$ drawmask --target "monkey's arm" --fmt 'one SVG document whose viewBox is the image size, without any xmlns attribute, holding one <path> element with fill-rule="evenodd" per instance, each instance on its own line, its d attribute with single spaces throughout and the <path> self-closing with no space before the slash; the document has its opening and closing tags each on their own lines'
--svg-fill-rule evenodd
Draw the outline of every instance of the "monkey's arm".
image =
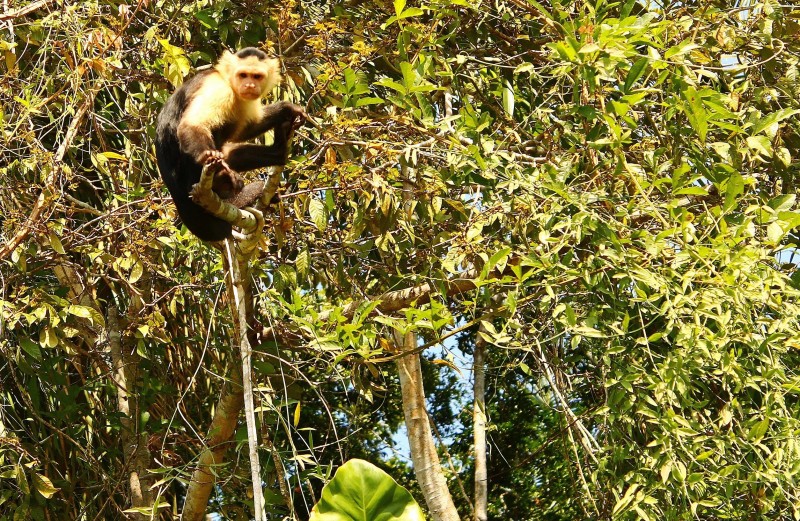
<svg viewBox="0 0 800 521">
<path fill-rule="evenodd" d="M 259 136 L 268 131 L 287 121 L 292 121 L 294 128 L 298 128 L 306 119 L 305 111 L 300 106 L 287 101 L 282 101 L 265 106 L 263 110 L 261 119 L 257 122 L 251 123 L 243 129 L 238 137 L 240 141 L 247 141 Z M 276 134 L 276 143 L 278 137 Z"/>
<path fill-rule="evenodd" d="M 266 130 L 274 128 L 274 140 L 272 145 L 261 145 L 245 143 L 227 143 L 222 148 L 225 163 L 233 170 L 241 172 L 269 166 L 284 165 L 287 159 L 287 147 L 294 131 L 305 122 L 306 116 L 302 107 L 288 102 L 281 102 L 264 107 L 264 116 L 261 121 L 250 126 L 242 132 L 242 141 L 259 135 Z"/>
<path fill-rule="evenodd" d="M 178 126 L 177 135 L 180 146 L 181 152 L 189 155 L 194 159 L 197 164 L 205 164 L 210 157 L 215 156 L 216 149 L 212 135 L 209 129 L 199 125 L 194 125 L 182 119 Z"/>
</svg>

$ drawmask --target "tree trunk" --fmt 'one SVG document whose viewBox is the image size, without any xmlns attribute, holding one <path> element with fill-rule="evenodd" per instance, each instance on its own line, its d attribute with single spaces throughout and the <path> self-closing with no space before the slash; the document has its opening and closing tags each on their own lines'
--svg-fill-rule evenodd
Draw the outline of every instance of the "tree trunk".
<svg viewBox="0 0 800 521">
<path fill-rule="evenodd" d="M 215 472 L 214 468 L 222 463 L 224 459 L 224 454 L 236 429 L 238 418 L 243 406 L 243 397 L 240 365 L 231 362 L 229 372 L 229 377 L 222 389 L 214 417 L 209 428 L 206 443 L 206 448 L 198 458 L 197 467 L 193 474 L 188 488 L 181 521 L 204 521 L 208 502 L 215 480 Z"/>
<path fill-rule="evenodd" d="M 117 309 L 112 304 L 107 311 L 107 325 L 109 345 L 113 370 L 112 378 L 115 384 L 117 393 L 117 407 L 121 415 L 120 421 L 122 426 L 121 441 L 125 463 L 128 470 L 128 488 L 130 496 L 131 508 L 151 508 L 155 514 L 153 495 L 150 486 L 153 479 L 147 473 L 150 463 L 146 433 L 140 431 L 138 421 L 139 415 L 138 397 L 136 393 L 137 368 L 139 363 L 138 356 L 124 348 L 123 345 Z M 151 520 L 151 514 L 139 513 L 131 515 L 132 519 Z"/>
<path fill-rule="evenodd" d="M 257 428 L 255 419 L 251 361 L 252 347 L 249 338 L 249 325 L 252 316 L 252 298 L 249 269 L 249 255 L 245 252 L 237 252 L 236 242 L 232 237 L 225 241 L 224 252 L 229 275 L 229 297 L 234 324 L 234 341 L 238 344 L 242 366 L 243 399 L 248 437 L 248 451 L 250 461 L 255 521 L 261 521 L 265 519 L 263 490 L 261 484 L 260 462 L 258 455 Z"/>
<path fill-rule="evenodd" d="M 474 395 L 473 420 L 473 428 L 475 459 L 475 474 L 474 478 L 475 498 L 474 521 L 487 521 L 488 488 L 487 473 L 486 448 L 485 382 L 485 372 L 484 367 L 485 361 L 486 343 L 481 334 L 485 329 L 480 325 L 479 332 L 476 337 L 473 363 L 474 379 L 473 387 Z"/>
<path fill-rule="evenodd" d="M 251 351 L 254 319 L 252 294 L 249 271 L 249 260 L 263 232 L 263 218 L 260 213 L 243 210 L 222 202 L 211 190 L 213 175 L 208 169 L 204 169 L 193 195 L 198 203 L 212 213 L 242 228 L 244 235 L 240 239 L 228 238 L 223 248 L 224 265 L 229 276 L 226 280 L 227 293 L 234 322 L 234 343 L 240 351 L 241 367 L 232 362 L 229 369 L 230 377 L 222 389 L 215 416 L 208 431 L 207 447 L 200 456 L 188 490 L 182 516 L 182 521 L 200 521 L 204 518 L 207 505 L 214 482 L 213 466 L 223 461 L 227 443 L 235 432 L 239 413 L 245 405 L 254 500 L 255 517 L 257 521 L 264 518 L 263 495 L 257 449 L 256 429 L 252 386 Z M 265 203 L 270 200 L 279 187 L 282 168 L 273 167 L 261 198 Z"/>
<path fill-rule="evenodd" d="M 416 477 L 419 483 L 429 511 L 434 521 L 459 521 L 459 516 L 455 507 L 446 482 L 434 442 L 425 403 L 420 359 L 418 353 L 410 353 L 397 359 L 403 404 L 403 408 L 412 460 Z M 404 335 L 395 332 L 395 343 L 402 352 L 410 352 L 416 348 L 416 335 L 410 332 Z"/>
</svg>

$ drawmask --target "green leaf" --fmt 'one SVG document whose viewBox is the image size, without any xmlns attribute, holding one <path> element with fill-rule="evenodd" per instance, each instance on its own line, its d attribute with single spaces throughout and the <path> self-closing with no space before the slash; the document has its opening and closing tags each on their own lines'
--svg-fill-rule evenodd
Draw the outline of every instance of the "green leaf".
<svg viewBox="0 0 800 521">
<path fill-rule="evenodd" d="M 392 80 L 387 79 L 383 79 L 376 82 L 376 84 L 382 86 L 391 88 L 399 93 L 405 95 L 409 93 L 406 87 Z"/>
<path fill-rule="evenodd" d="M 137 258 L 131 270 L 128 280 L 129 283 L 133 284 L 139 280 L 144 273 L 144 269 L 142 264 Z"/>
<path fill-rule="evenodd" d="M 404 9 L 406 4 L 406 0 L 394 0 L 393 5 L 394 5 L 395 13 L 398 16 L 402 13 Z"/>
<path fill-rule="evenodd" d="M 305 247 L 298 255 L 295 261 L 295 267 L 298 273 L 302 276 L 308 275 L 310 264 L 310 254 L 309 250 Z"/>
<path fill-rule="evenodd" d="M 62 255 L 66 253 L 64 248 L 58 236 L 54 232 L 50 231 L 48 235 L 49 235 L 49 240 L 50 244 L 54 251 Z"/>
<path fill-rule="evenodd" d="M 664 59 L 668 60 L 673 57 L 680 56 L 687 53 L 692 50 L 700 47 L 698 44 L 694 43 L 690 40 L 685 40 L 679 44 L 667 50 L 664 55 Z"/>
<path fill-rule="evenodd" d="M 513 87 L 509 81 L 507 81 L 503 90 L 503 106 L 508 116 L 513 118 L 515 102 L 515 97 Z"/>
<path fill-rule="evenodd" d="M 777 222 L 771 222 L 767 227 L 767 237 L 770 244 L 778 244 L 785 234 L 785 232 L 781 225 Z"/>
<path fill-rule="evenodd" d="M 649 58 L 643 57 L 636 61 L 627 74 L 623 90 L 625 93 L 629 92 L 634 83 L 643 75 L 647 65 L 649 62 Z"/>
<path fill-rule="evenodd" d="M 800 110 L 796 109 L 782 109 L 766 115 L 754 123 L 750 133 L 753 135 L 768 129 L 772 125 L 799 113 L 800 113 Z"/>
<path fill-rule="evenodd" d="M 781 195 L 772 199 L 768 202 L 768 206 L 769 206 L 777 212 L 788 211 L 792 209 L 796 201 L 796 194 L 784 194 L 786 195 Z"/>
<path fill-rule="evenodd" d="M 484 266 L 479 277 L 482 280 L 488 277 L 489 272 L 499 265 L 500 270 L 504 269 L 509 255 L 512 249 L 508 247 L 497 251 L 491 256 Z"/>
<path fill-rule="evenodd" d="M 356 101 L 354 106 L 359 107 L 368 105 L 386 103 L 382 98 L 374 97 L 364 97 L 357 100 Z"/>
<path fill-rule="evenodd" d="M 51 327 L 46 327 L 40 331 L 40 335 L 39 342 L 40 345 L 52 348 L 58 346 L 59 341 L 58 336 Z"/>
<path fill-rule="evenodd" d="M 41 351 L 39 345 L 27 338 L 20 339 L 20 346 L 24 352 L 38 361 L 41 361 L 42 359 Z"/>
<path fill-rule="evenodd" d="M 201 23 L 201 24 L 210 29 L 217 29 L 218 25 L 217 21 L 213 17 L 213 12 L 210 10 L 202 10 L 195 12 L 195 16 Z"/>
<path fill-rule="evenodd" d="M 324 488 L 319 501 L 312 510 L 310 521 L 364 521 L 368 520 L 383 521 L 423 521 L 425 517 L 421 509 L 407 490 L 398 484 L 385 472 L 368 462 L 358 459 L 352 459 L 338 469 L 334 477 Z"/>
<path fill-rule="evenodd" d="M 577 327 L 573 328 L 573 333 L 581 335 L 590 338 L 604 338 L 606 335 L 600 331 L 594 328 L 590 327 L 582 326 Z"/>
<path fill-rule="evenodd" d="M 98 315 L 97 311 L 89 307 L 75 304 L 70 304 L 66 309 L 67 313 L 82 318 L 87 319 L 94 323 L 95 319 Z"/>
<path fill-rule="evenodd" d="M 731 209 L 736 205 L 737 197 L 744 192 L 744 180 L 739 172 L 734 172 L 725 183 L 725 201 L 724 205 L 725 209 Z"/>
<path fill-rule="evenodd" d="M 421 14 L 425 14 L 423 10 L 419 8 L 409 8 L 401 13 L 401 14 L 397 16 L 397 19 L 403 19 L 421 15 Z"/>
<path fill-rule="evenodd" d="M 700 93 L 695 88 L 690 86 L 683 93 L 687 102 L 683 108 L 691 126 L 698 134 L 702 142 L 705 142 L 706 137 L 708 130 L 708 124 L 709 116 Z"/>
<path fill-rule="evenodd" d="M 33 480 L 33 484 L 35 489 L 43 496 L 48 499 L 61 489 L 54 487 L 50 479 L 45 476 L 38 473 L 34 473 Z"/>
<path fill-rule="evenodd" d="M 708 194 L 708 190 L 701 186 L 692 186 L 690 187 L 682 188 L 674 192 L 675 195 L 696 195 L 703 196 Z"/>
<path fill-rule="evenodd" d="M 769 427 L 770 423 L 768 418 L 766 418 L 754 424 L 750 429 L 747 436 L 749 440 L 755 441 L 761 439 L 766 433 Z"/>
<path fill-rule="evenodd" d="M 783 164 L 783 166 L 788 168 L 791 164 L 792 159 L 790 151 L 785 147 L 779 147 L 775 153 L 775 157 Z"/>
<path fill-rule="evenodd" d="M 764 156 L 768 157 L 772 157 L 772 148 L 771 143 L 768 137 L 763 135 L 757 136 L 751 136 L 746 139 L 747 144 L 750 149 L 755 151 Z"/>
<path fill-rule="evenodd" d="M 333 339 L 327 338 L 322 338 L 313 340 L 308 344 L 308 348 L 312 350 L 327 351 L 339 351 L 343 348 L 340 344 Z"/>
<path fill-rule="evenodd" d="M 327 217 L 324 204 L 322 201 L 316 198 L 311 198 L 309 205 L 309 214 L 313 222 L 319 231 L 324 231 L 327 224 Z"/>
</svg>

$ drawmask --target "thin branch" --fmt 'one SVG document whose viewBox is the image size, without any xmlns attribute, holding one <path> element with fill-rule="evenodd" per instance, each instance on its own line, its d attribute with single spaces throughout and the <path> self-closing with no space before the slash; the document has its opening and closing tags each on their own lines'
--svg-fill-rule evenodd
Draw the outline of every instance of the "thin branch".
<svg viewBox="0 0 800 521">
<path fill-rule="evenodd" d="M 39 221 L 41 215 L 46 208 L 51 208 L 54 200 L 58 198 L 55 188 L 55 182 L 62 169 L 61 163 L 69 146 L 76 137 L 78 129 L 90 107 L 93 105 L 94 93 L 91 93 L 87 98 L 74 117 L 54 158 L 54 166 L 47 177 L 43 188 L 32 209 L 30 216 L 22 227 L 0 250 L 0 260 L 4 259 L 22 243 Z"/>
<path fill-rule="evenodd" d="M 31 13 L 48 4 L 54 2 L 54 0 L 39 0 L 28 5 L 12 11 L 7 11 L 1 14 L 0 15 L 0 21 L 4 21 L 13 19 L 21 17 Z"/>
</svg>

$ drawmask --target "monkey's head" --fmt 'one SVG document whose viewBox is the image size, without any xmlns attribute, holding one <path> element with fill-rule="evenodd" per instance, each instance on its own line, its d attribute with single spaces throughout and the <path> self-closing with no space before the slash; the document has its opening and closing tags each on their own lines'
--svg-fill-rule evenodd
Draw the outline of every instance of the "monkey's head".
<svg viewBox="0 0 800 521">
<path fill-rule="evenodd" d="M 252 47 L 247 47 L 234 54 L 226 51 L 220 59 L 216 67 L 222 76 L 227 80 L 238 97 L 245 100 L 255 100 L 266 96 L 281 80 L 279 59 L 270 58 L 262 51 Z"/>
</svg>

